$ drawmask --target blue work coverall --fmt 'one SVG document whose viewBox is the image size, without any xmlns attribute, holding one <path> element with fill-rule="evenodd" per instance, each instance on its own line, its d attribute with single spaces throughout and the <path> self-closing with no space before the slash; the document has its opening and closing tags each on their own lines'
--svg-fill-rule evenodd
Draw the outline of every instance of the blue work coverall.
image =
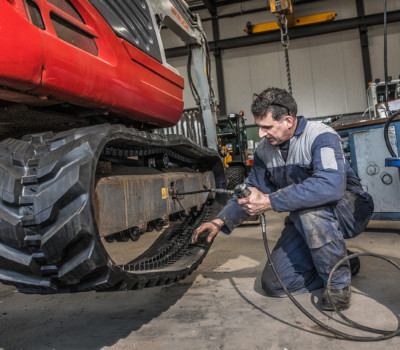
<svg viewBox="0 0 400 350">
<path fill-rule="evenodd" d="M 324 124 L 307 120 L 303 117 L 298 117 L 298 124 L 294 135 L 290 140 L 286 162 L 282 156 L 280 147 L 271 145 L 266 139 L 262 140 L 256 150 L 252 170 L 246 181 L 247 187 L 255 187 L 269 196 L 273 209 L 278 212 L 290 212 L 281 235 L 272 253 L 272 260 L 285 285 L 293 293 L 298 294 L 325 287 L 331 270 L 337 262 L 347 255 L 344 239 L 355 237 L 365 229 L 373 212 L 373 202 L 371 196 L 362 189 L 359 178 L 343 154 L 339 135 L 330 127 Z M 224 221 L 223 232 L 229 233 L 249 217 L 233 197 L 216 217 Z M 267 261 L 261 279 L 263 288 L 268 295 L 279 296 L 285 294 L 277 281 Z M 337 269 L 332 279 L 331 289 L 341 289 L 351 284 L 351 273 L 348 261 Z"/>
</svg>

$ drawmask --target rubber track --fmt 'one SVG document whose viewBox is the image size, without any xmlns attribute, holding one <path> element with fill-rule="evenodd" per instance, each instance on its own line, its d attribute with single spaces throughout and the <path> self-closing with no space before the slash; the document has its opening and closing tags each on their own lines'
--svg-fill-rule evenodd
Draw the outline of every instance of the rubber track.
<svg viewBox="0 0 400 350">
<path fill-rule="evenodd" d="M 93 207 L 93 193 L 96 164 L 100 157 L 124 157 L 131 155 L 150 155 L 163 152 L 184 163 L 194 164 L 201 170 L 214 170 L 218 187 L 224 186 L 222 163 L 216 151 L 199 147 L 187 138 L 176 135 L 167 136 L 142 132 L 119 125 L 104 124 L 55 134 L 48 133 L 25 136 L 22 140 L 7 139 L 0 143 L 0 281 L 17 287 L 21 292 L 36 293 L 75 292 L 90 290 L 127 290 L 165 284 L 180 280 L 192 272 L 201 262 L 210 247 L 206 243 L 189 244 L 191 232 L 204 220 L 208 220 L 216 214 L 220 207 L 218 198 L 197 217 L 188 217 L 180 225 L 172 225 L 143 256 L 124 266 L 116 266 L 106 253 L 98 234 Z"/>
</svg>

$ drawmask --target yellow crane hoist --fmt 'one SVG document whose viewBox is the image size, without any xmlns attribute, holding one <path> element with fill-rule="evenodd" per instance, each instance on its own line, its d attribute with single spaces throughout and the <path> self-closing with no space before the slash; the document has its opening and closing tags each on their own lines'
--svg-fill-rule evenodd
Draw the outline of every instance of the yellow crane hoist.
<svg viewBox="0 0 400 350">
<path fill-rule="evenodd" d="M 270 11 L 275 14 L 283 14 L 283 13 L 287 15 L 293 13 L 293 1 L 291 0 L 270 0 Z"/>
<path fill-rule="evenodd" d="M 313 24 L 330 21 L 336 17 L 336 13 L 333 11 L 322 13 L 296 17 L 295 18 L 294 13 L 293 0 L 270 0 L 269 6 L 271 12 L 275 14 L 279 17 L 283 14 L 285 15 L 288 21 L 288 27 L 296 27 Z M 249 34 L 254 34 L 266 32 L 280 29 L 279 24 L 275 22 L 270 22 L 258 24 L 253 24 L 249 21 L 246 25 L 245 31 Z"/>
</svg>

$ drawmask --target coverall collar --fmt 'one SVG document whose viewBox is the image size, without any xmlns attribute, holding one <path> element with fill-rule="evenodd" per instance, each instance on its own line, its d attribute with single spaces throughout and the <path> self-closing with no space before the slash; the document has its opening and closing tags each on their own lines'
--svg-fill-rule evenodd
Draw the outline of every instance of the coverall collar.
<svg viewBox="0 0 400 350">
<path fill-rule="evenodd" d="M 307 122 L 307 120 L 302 116 L 298 116 L 297 119 L 298 119 L 298 123 L 294 134 L 293 136 L 297 136 L 301 135 L 301 134 L 304 130 L 306 126 Z"/>
</svg>

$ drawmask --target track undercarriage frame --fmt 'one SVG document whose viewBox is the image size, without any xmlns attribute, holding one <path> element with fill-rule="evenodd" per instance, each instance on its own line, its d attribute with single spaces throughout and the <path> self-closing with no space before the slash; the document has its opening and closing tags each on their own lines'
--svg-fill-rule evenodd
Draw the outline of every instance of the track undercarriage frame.
<svg viewBox="0 0 400 350">
<path fill-rule="evenodd" d="M 170 135 L 169 137 L 142 132 L 119 125 L 106 124 L 54 134 L 50 133 L 25 136 L 22 140 L 6 139 L 0 145 L 1 204 L 0 209 L 0 281 L 18 286 L 20 291 L 46 293 L 64 291 L 71 292 L 87 290 L 126 290 L 168 283 L 179 280 L 192 272 L 201 262 L 209 247 L 205 242 L 190 244 L 191 234 L 196 227 L 216 214 L 224 198 L 211 198 L 203 193 L 192 199 L 177 198 L 168 194 L 177 191 L 200 190 L 207 186 L 224 187 L 223 166 L 217 152 L 198 146 L 185 137 Z M 154 242 L 139 255 L 117 264 L 108 252 L 107 245 L 129 240 L 140 243 L 146 234 L 154 229 L 161 230 Z M 165 167 L 165 154 L 168 154 L 170 169 Z M 162 164 L 162 168 L 144 166 L 144 164 Z M 119 216 L 112 210 L 113 206 L 127 210 L 117 211 Z M 135 192 L 138 197 L 132 196 L 123 196 L 129 192 Z M 147 207 L 155 202 L 159 205 L 156 209 Z M 156 184 L 149 186 L 156 179 Z"/>
</svg>

